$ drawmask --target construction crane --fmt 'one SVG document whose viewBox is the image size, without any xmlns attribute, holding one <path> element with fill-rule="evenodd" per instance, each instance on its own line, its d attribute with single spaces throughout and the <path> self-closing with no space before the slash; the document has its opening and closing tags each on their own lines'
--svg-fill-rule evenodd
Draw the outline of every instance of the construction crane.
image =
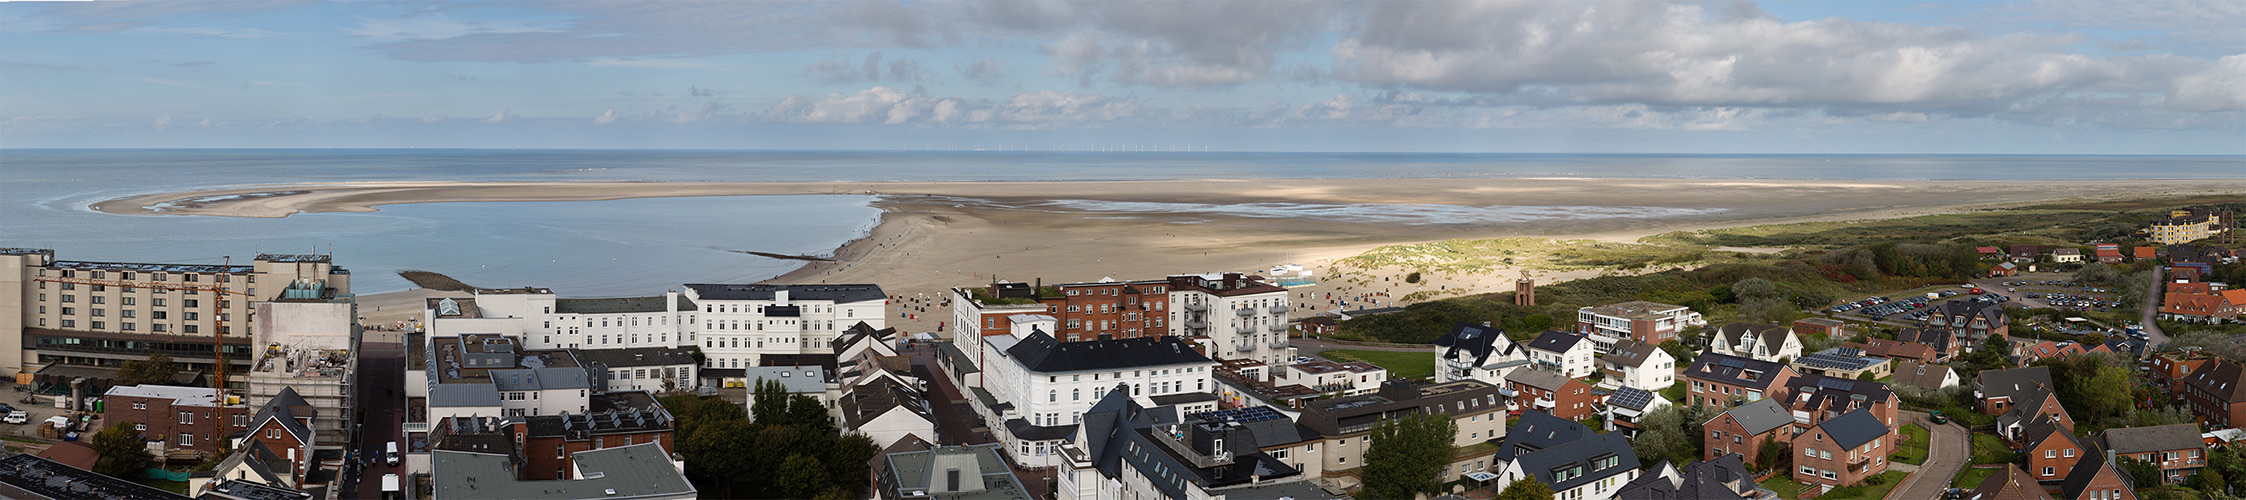
<svg viewBox="0 0 2246 500">
<path fill-rule="evenodd" d="M 225 407 L 227 365 L 223 347 L 223 339 L 226 331 L 224 303 L 227 295 L 251 296 L 250 293 L 226 289 L 223 281 L 216 284 L 205 285 L 201 284 L 72 278 L 38 277 L 34 281 L 83 285 L 170 290 L 203 291 L 211 292 L 217 295 L 217 300 L 211 301 L 212 318 L 214 322 L 213 341 L 216 377 L 211 385 L 216 391 L 214 409 Z M 216 446 L 225 439 L 223 411 L 215 411 L 211 419 L 214 430 L 212 441 Z M 221 267 L 230 268 L 231 259 L 227 257 Z"/>
</svg>

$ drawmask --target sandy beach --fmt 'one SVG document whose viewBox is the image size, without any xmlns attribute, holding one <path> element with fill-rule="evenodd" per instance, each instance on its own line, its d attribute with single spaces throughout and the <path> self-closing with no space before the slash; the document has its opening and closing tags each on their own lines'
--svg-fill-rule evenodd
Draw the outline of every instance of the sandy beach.
<svg viewBox="0 0 2246 500">
<path fill-rule="evenodd" d="M 890 324 L 912 331 L 932 331 L 950 312 L 934 304 L 945 289 L 1004 280 L 1059 282 L 1149 278 L 1189 272 L 1248 271 L 1291 262 L 1315 269 L 1379 245 L 1463 238 L 1530 236 L 1628 241 L 1667 231 L 1799 221 L 1885 218 L 2066 200 L 2246 193 L 2246 181 L 1874 181 L 1587 179 L 1331 179 L 1072 182 L 748 183 L 461 183 L 439 182 L 251 186 L 207 191 L 150 195 L 100 202 L 90 208 L 115 214 L 283 217 L 294 213 L 371 211 L 390 204 L 445 202 L 568 201 L 658 197 L 828 194 L 878 195 L 883 220 L 867 235 L 836 250 L 833 262 L 813 262 L 772 282 L 872 282 L 904 298 Z M 1377 269 L 1364 285 L 1329 281 L 1300 292 L 1357 295 L 1385 293 L 1390 300 L 1418 290 L 1510 290 L 1514 272 L 1505 269 L 1478 276 L 1450 276 L 1411 287 Z M 1537 274 L 1545 282 L 1588 276 L 1589 272 Z M 1565 212 L 1594 209 L 1604 215 L 1582 218 Z"/>
</svg>

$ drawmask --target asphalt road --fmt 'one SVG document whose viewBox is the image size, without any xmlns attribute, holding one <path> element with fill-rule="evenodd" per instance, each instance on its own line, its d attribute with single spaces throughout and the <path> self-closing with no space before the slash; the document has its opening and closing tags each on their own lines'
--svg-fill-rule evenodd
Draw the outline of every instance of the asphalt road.
<svg viewBox="0 0 2246 500">
<path fill-rule="evenodd" d="M 361 412 L 360 442 L 356 446 L 357 456 L 364 457 L 366 466 L 354 474 L 349 463 L 342 475 L 344 498 L 381 499 L 381 479 L 385 474 L 398 473 L 403 477 L 402 467 L 390 467 L 382 459 L 387 442 L 399 441 L 401 449 L 406 446 L 402 432 L 404 417 L 403 376 L 405 353 L 399 337 L 401 331 L 365 331 L 360 351 L 358 407 Z"/>
<path fill-rule="evenodd" d="M 2147 293 L 2144 299 L 2143 314 L 2140 324 L 2149 337 L 2149 345 L 2146 351 L 2147 357 L 2157 347 L 2168 343 L 2170 339 L 2160 328 L 2155 320 L 2161 305 L 2160 297 L 2164 291 L 2165 287 L 2159 284 L 2164 281 L 2164 267 L 2154 266 L 2152 280 L 2155 285 L 2147 287 Z"/>
<path fill-rule="evenodd" d="M 1928 459 L 1920 466 L 1920 470 L 1904 481 L 1888 498 L 1905 499 L 1940 499 L 1959 471 L 1967 464 L 1969 457 L 1970 435 L 1965 429 L 1954 422 L 1949 424 L 1932 424 L 1925 413 L 1905 411 L 1898 414 L 1905 422 L 1916 423 L 1930 430 Z"/>
</svg>

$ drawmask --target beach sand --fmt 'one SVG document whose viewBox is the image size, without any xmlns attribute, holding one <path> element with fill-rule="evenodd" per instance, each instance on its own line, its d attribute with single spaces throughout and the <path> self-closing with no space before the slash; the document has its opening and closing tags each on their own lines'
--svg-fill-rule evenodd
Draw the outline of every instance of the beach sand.
<svg viewBox="0 0 2246 500">
<path fill-rule="evenodd" d="M 933 331 L 950 313 L 937 302 L 950 287 L 983 285 L 994 280 L 1061 282 L 1150 279 L 1172 274 L 1263 269 L 1285 263 L 1301 264 L 1331 276 L 1328 264 L 1380 245 L 1449 239 L 1524 236 L 1630 241 L 1667 231 L 1815 220 L 1875 219 L 2066 200 L 2246 193 L 2246 180 L 2051 181 L 1855 181 L 1608 179 L 1320 179 L 1073 182 L 753 183 L 387 183 L 263 186 L 141 196 L 102 202 L 91 208 L 109 213 L 279 217 L 301 212 L 371 211 L 385 204 L 478 201 L 559 201 L 686 196 L 837 194 L 878 195 L 883 220 L 867 235 L 836 250 L 834 262 L 812 262 L 771 282 L 879 283 L 890 294 L 913 299 L 894 304 L 890 325 L 909 331 Z M 1240 216 L 1195 205 L 1162 205 L 1121 211 L 1092 204 L 1056 205 L 1053 200 L 1223 205 L 1258 203 L 1642 207 L 1661 215 L 1573 219 L 1398 222 L 1331 217 Z M 1511 291 L 1516 272 L 1504 269 L 1471 276 L 1432 276 L 1427 284 L 1405 285 L 1399 268 L 1354 274 L 1364 285 L 1331 280 L 1296 290 L 1320 298 L 1296 301 L 1325 306 L 1324 292 L 1355 296 L 1385 292 L 1391 300 L 1419 290 Z M 1540 284 L 1595 275 L 1591 272 L 1539 273 Z M 179 201 L 252 195 L 198 203 Z"/>
</svg>

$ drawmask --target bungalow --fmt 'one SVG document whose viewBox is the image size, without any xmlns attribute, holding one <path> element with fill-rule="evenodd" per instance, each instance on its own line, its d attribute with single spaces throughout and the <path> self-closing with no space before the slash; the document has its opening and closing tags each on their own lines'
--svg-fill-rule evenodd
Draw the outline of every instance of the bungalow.
<svg viewBox="0 0 2246 500">
<path fill-rule="evenodd" d="M 2053 261 L 2057 263 L 2061 263 L 2082 262 L 2084 256 L 2080 249 L 2073 248 L 2060 248 L 2052 251 Z"/>
<path fill-rule="evenodd" d="M 1531 368 L 1546 371 L 1569 378 L 1587 377 L 1595 371 L 1593 359 L 1596 348 L 1595 343 L 1578 334 L 1558 331 L 1546 331 L 1525 345 Z"/>
<path fill-rule="evenodd" d="M 1606 398 L 1606 432 L 1621 431 L 1627 436 L 1635 437 L 1638 429 L 1638 420 L 1653 411 L 1674 405 L 1657 393 L 1630 387 L 1620 387 Z"/>
<path fill-rule="evenodd" d="M 2161 470 L 2164 483 L 2177 484 L 2206 466 L 2206 449 L 2198 424 L 2174 424 L 2152 427 L 2114 428 L 2106 430 L 2098 437 L 2110 461 L 2125 457 L 2151 462 Z"/>
<path fill-rule="evenodd" d="M 2017 275 L 2020 271 L 2019 266 L 2012 262 L 2004 262 L 1991 267 L 1987 273 L 1987 277 L 2009 277 Z"/>
<path fill-rule="evenodd" d="M 1764 398 L 1726 411 L 1703 423 L 1704 459 L 1711 460 L 1734 453 L 1743 455 L 1749 463 L 1757 460 L 1765 442 L 1790 443 L 1792 436 L 1792 425 L 1796 422 L 1783 405 L 1774 398 Z"/>
<path fill-rule="evenodd" d="M 1800 356 L 1803 344 L 1790 328 L 1774 325 L 1750 323 L 1731 323 L 1720 328 L 1711 336 L 1706 352 L 1773 362 Z"/>
<path fill-rule="evenodd" d="M 1629 387 L 1652 391 L 1663 390 L 1675 384 L 1675 358 L 1657 346 L 1626 339 L 1618 341 L 1610 352 L 1598 358 L 1598 366 L 1605 378 L 1599 386 L 1607 388 Z"/>
<path fill-rule="evenodd" d="M 2157 248 L 2150 246 L 2139 246 L 2132 249 L 2133 258 L 2136 260 L 2157 259 Z"/>
<path fill-rule="evenodd" d="M 1916 361 L 1902 360 L 1898 364 L 1891 379 L 1892 383 L 1928 389 L 1938 389 L 1957 386 L 1961 383 L 1955 371 L 1946 365 L 1932 364 L 1922 364 Z"/>
<path fill-rule="evenodd" d="M 1517 401 L 1529 401 L 1532 409 L 1545 411 L 1555 416 L 1573 421 L 1585 418 L 1597 413 L 1597 406 L 1604 393 L 1579 380 L 1539 370 L 1515 370 L 1507 376 L 1504 387 L 1519 394 Z"/>
<path fill-rule="evenodd" d="M 1793 437 L 1794 480 L 1808 486 L 1821 486 L 1820 492 L 1860 483 L 1863 479 L 1886 472 L 1888 465 L 1885 458 L 1892 453 L 1891 428 L 1880 424 L 1869 409 L 1861 409 L 1827 420 Z"/>
<path fill-rule="evenodd" d="M 1991 246 L 1975 247 L 1981 258 L 1990 260 L 2001 259 L 2005 257 L 2005 253 L 2002 248 Z"/>
<path fill-rule="evenodd" d="M 1767 361 L 1711 353 L 1700 356 L 1684 374 L 1690 384 L 1687 404 L 1716 408 L 1726 408 L 1735 404 L 1760 399 L 1786 387 L 1787 382 L 1797 374 L 1791 367 Z"/>
</svg>

